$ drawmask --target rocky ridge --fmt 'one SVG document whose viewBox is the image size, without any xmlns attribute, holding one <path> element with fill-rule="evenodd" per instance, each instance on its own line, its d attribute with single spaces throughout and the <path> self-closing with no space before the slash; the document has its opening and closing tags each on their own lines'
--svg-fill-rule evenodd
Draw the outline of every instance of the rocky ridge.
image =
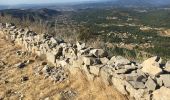
<svg viewBox="0 0 170 100">
<path fill-rule="evenodd" d="M 47 76 L 52 78 L 55 82 L 56 81 L 64 80 L 68 76 L 62 71 L 62 67 L 68 69 L 71 74 L 76 74 L 77 69 L 81 69 L 86 75 L 90 81 L 92 81 L 98 78 L 102 79 L 105 84 L 112 86 L 122 93 L 122 94 L 127 95 L 138 100 L 163 100 L 167 100 L 170 95 L 167 91 L 170 91 L 170 81 L 169 60 L 166 64 L 162 64 L 162 59 L 156 56 L 145 60 L 142 64 L 135 62 L 129 60 L 121 56 L 117 56 L 109 57 L 108 53 L 102 49 L 97 49 L 89 47 L 86 47 L 85 43 L 78 42 L 75 44 L 67 43 L 63 40 L 52 36 L 47 34 L 38 34 L 27 29 L 17 28 L 15 25 L 7 23 L 0 23 L 0 31 L 2 31 L 2 35 L 6 36 L 6 39 L 11 41 L 15 44 L 22 45 L 23 49 L 31 53 L 37 54 L 38 56 L 45 55 L 47 60 L 58 68 L 54 68 L 50 69 L 47 65 L 42 69 L 43 73 L 47 74 Z M 23 67 L 23 63 L 19 65 L 19 67 Z M 55 73 L 62 73 L 59 75 Z"/>
</svg>

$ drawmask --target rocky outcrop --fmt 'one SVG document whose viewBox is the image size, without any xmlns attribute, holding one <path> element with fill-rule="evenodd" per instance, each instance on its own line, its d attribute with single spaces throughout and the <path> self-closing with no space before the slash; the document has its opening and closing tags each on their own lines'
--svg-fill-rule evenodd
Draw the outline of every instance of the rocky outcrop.
<svg viewBox="0 0 170 100">
<path fill-rule="evenodd" d="M 153 75 L 157 75 L 162 72 L 162 68 L 161 70 L 160 65 L 162 61 L 162 59 L 161 58 L 156 56 L 157 57 L 153 57 L 146 60 L 142 63 L 142 68 L 143 66 L 142 70 L 143 72 Z"/>
<path fill-rule="evenodd" d="M 97 49 L 88 47 L 83 43 L 78 42 L 75 44 L 67 43 L 60 39 L 47 34 L 38 34 L 26 29 L 22 29 L 18 28 L 12 24 L 5 23 L 7 24 L 0 23 L 0 30 L 6 38 L 10 40 L 14 43 L 23 47 L 23 50 L 26 50 L 28 52 L 34 53 L 40 56 L 44 54 L 48 61 L 56 67 L 52 67 L 46 66 L 42 69 L 42 73 L 49 77 L 55 81 L 62 81 L 67 78 L 67 74 L 62 71 L 63 68 L 69 70 L 71 74 L 76 74 L 76 71 L 83 71 L 89 80 L 89 81 L 93 81 L 97 78 L 101 79 L 105 85 L 109 85 L 117 89 L 121 93 L 137 100 L 162 100 L 161 96 L 166 100 L 169 92 L 170 86 L 169 62 L 167 62 L 166 66 L 163 66 L 162 61 L 160 57 L 153 57 L 146 60 L 141 64 L 129 60 L 121 56 L 114 56 L 110 58 L 105 50 L 101 49 Z M 21 67 L 21 68 L 25 66 L 25 62 L 16 66 Z"/>
</svg>

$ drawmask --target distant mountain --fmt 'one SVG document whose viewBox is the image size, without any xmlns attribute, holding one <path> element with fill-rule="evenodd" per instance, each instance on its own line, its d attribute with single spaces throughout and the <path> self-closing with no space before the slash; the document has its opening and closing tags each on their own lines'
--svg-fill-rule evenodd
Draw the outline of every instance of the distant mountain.
<svg viewBox="0 0 170 100">
<path fill-rule="evenodd" d="M 170 5 L 170 0 L 117 0 L 115 1 L 109 0 L 108 3 L 110 2 L 112 4 L 117 5 L 123 7 L 136 7 L 134 6 L 139 7 L 160 7 L 166 5 Z"/>
<path fill-rule="evenodd" d="M 0 9 L 5 9 L 9 6 L 2 5 L 0 5 Z"/>
<path fill-rule="evenodd" d="M 23 19 L 27 19 L 28 18 L 33 21 L 37 19 L 47 20 L 48 19 L 52 19 L 50 18 L 55 17 L 62 14 L 60 11 L 53 10 L 44 8 L 40 9 L 29 9 L 25 10 L 15 9 L 10 9 L 0 10 L 0 16 L 10 15 L 11 16 L 15 18 Z"/>
<path fill-rule="evenodd" d="M 94 8 L 112 7 L 170 7 L 170 0 L 99 0 L 101 1 L 96 2 L 98 1 L 84 2 L 73 3 L 65 4 L 60 4 L 56 3 L 52 4 L 26 4 L 12 5 L 6 6 L 8 5 L 2 6 L 4 5 L 0 5 L 0 9 L 40 9 L 45 8 L 61 11 L 71 11 L 79 9 Z"/>
</svg>

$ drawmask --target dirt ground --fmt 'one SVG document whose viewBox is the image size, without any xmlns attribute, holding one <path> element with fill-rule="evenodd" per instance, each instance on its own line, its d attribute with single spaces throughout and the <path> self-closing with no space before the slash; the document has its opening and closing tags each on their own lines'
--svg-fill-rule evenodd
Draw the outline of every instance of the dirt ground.
<svg viewBox="0 0 170 100">
<path fill-rule="evenodd" d="M 19 56 L 15 53 L 19 50 L 23 50 L 20 47 L 13 44 L 5 40 L 3 36 L 1 34 L 0 39 L 0 62 L 5 64 L 2 66 L 0 66 L 0 100 L 127 100 L 127 98 L 119 93 L 114 88 L 110 86 L 106 87 L 99 81 L 95 81 L 93 84 L 88 81 L 85 76 L 81 72 L 77 73 L 73 76 L 69 75 L 69 79 L 61 83 L 55 83 L 53 82 L 49 79 L 45 79 L 43 75 L 35 75 L 34 70 L 37 64 L 43 63 L 44 59 L 36 59 L 35 61 L 35 55 L 29 55 Z M 15 63 L 16 64 L 25 60 L 33 60 L 33 62 L 25 67 L 21 69 L 15 67 Z M 26 77 L 24 76 L 28 77 L 28 80 L 24 81 L 22 81 L 23 77 Z"/>
</svg>

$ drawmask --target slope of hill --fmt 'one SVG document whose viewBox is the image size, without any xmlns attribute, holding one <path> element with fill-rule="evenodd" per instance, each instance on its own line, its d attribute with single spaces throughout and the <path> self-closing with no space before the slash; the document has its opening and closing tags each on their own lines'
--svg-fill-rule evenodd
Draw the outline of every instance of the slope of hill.
<svg viewBox="0 0 170 100">
<path fill-rule="evenodd" d="M 50 19 L 59 15 L 61 15 L 61 12 L 54 10 L 43 8 L 41 9 L 30 9 L 26 10 L 14 9 L 10 9 L 0 10 L 0 15 L 3 16 L 7 15 L 12 16 L 12 17 L 21 19 L 26 18 L 24 19 L 28 18 L 33 21 L 37 20 L 35 19 L 40 19 L 45 20 Z"/>
</svg>

